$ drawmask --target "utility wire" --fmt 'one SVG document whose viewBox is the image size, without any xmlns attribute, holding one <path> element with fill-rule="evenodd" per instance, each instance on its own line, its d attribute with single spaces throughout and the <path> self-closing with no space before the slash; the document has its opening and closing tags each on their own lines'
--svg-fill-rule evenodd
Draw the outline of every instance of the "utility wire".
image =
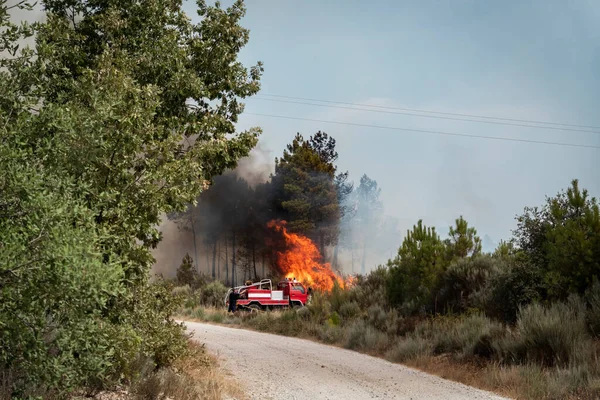
<svg viewBox="0 0 600 400">
<path fill-rule="evenodd" d="M 537 124 L 577 128 L 582 129 L 577 131 L 592 133 L 600 133 L 600 126 L 596 126 L 562 123 L 546 121 L 519 119 L 488 116 L 481 115 L 456 113 L 437 111 L 394 107 L 374 105 L 346 102 L 334 101 L 300 97 L 277 95 L 259 93 L 258 96 L 265 96 L 272 97 L 278 99 L 296 100 L 317 102 L 331 104 L 339 104 L 360 107 L 368 107 L 372 109 L 378 109 L 396 111 L 403 111 L 397 114 L 416 113 L 423 113 L 414 115 L 418 116 L 436 118 L 431 115 L 421 115 L 424 114 L 434 114 L 448 116 L 474 118 L 499 121 L 505 121 L 532 124 Z M 326 106 L 325 104 L 315 104 L 313 105 Z M 526 125 L 529 127 L 538 127 L 534 125 Z M 460 119 L 458 120 L 472 121 L 468 119 Z M 487 122 L 475 120 L 472 122 Z M 548 129 L 548 126 L 539 126 Z M 374 110 L 363 110 L 366 111 L 376 111 Z M 269 100 L 265 98 L 261 100 Z"/>
<path fill-rule="evenodd" d="M 413 132 L 422 133 L 442 135 L 459 137 L 463 137 L 503 141 L 517 142 L 560 146 L 582 148 L 600 149 L 600 146 L 566 143 L 546 141 L 512 138 L 508 138 L 493 136 L 476 135 L 470 134 L 446 132 L 442 131 L 428 130 L 407 128 L 384 126 L 380 125 L 364 124 L 336 121 L 306 118 L 269 114 L 244 112 L 244 115 L 250 115 L 292 120 L 316 122 L 341 125 L 382 129 L 397 131 Z"/>
<path fill-rule="evenodd" d="M 480 120 L 443 116 L 418 114 L 409 112 L 377 110 L 353 107 L 341 106 L 326 104 L 311 103 L 298 101 L 255 97 L 254 99 L 258 100 L 278 102 L 315 106 L 361 111 L 389 114 L 414 116 L 418 117 L 471 122 L 499 125 L 503 125 L 532 128 L 563 131 L 582 132 L 589 133 L 600 134 L 600 131 L 587 130 L 570 128 L 553 126 L 547 126 L 524 124 L 519 123 L 505 122 L 486 120 Z"/>
</svg>

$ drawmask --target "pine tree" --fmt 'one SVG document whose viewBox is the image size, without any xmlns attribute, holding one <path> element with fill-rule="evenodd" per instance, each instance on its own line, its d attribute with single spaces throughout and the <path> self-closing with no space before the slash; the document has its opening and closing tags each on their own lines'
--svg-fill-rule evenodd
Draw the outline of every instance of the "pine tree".
<svg viewBox="0 0 600 400">
<path fill-rule="evenodd" d="M 276 159 L 275 172 L 272 178 L 273 198 L 274 205 L 280 217 L 288 221 L 288 226 L 291 231 L 307 235 L 317 242 L 320 251 L 324 255 L 325 245 L 336 244 L 339 233 L 339 225 L 341 213 L 338 188 L 346 182 L 342 176 L 336 182 L 336 167 L 334 163 L 337 159 L 338 155 L 335 149 L 335 140 L 322 132 L 318 132 L 306 141 L 299 133 L 287 147 L 282 158 Z"/>
</svg>

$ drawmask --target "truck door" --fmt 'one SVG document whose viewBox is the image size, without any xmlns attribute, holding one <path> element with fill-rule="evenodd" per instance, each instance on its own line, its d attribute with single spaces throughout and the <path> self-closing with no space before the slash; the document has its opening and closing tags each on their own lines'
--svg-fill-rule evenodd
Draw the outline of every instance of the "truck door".
<svg viewBox="0 0 600 400">
<path fill-rule="evenodd" d="M 306 289 L 302 284 L 298 283 L 294 283 L 291 288 L 291 297 L 293 301 L 300 301 L 303 305 L 306 304 L 307 298 L 307 293 Z"/>
</svg>

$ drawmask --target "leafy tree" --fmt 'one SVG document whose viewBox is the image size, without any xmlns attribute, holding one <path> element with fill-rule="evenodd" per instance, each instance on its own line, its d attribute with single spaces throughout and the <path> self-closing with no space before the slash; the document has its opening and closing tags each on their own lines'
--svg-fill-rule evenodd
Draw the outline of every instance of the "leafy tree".
<svg viewBox="0 0 600 400">
<path fill-rule="evenodd" d="M 192 202 L 213 176 L 231 167 L 257 143 L 258 129 L 236 134 L 235 125 L 244 105 L 238 100 L 258 92 L 262 65 L 246 69 L 236 58 L 248 39 L 248 31 L 238 24 L 246 11 L 241 0 L 225 9 L 198 1 L 199 24 L 192 24 L 181 8 L 181 1 L 154 0 L 142 2 L 121 1 L 45 0 L 46 21 L 30 26 L 13 26 L 8 20 L 6 0 L 0 0 L 0 50 L 9 49 L 13 56 L 0 58 L 0 142 L 9 159 L 28 163 L 23 176 L 5 173 L 7 195 L 3 194 L 0 206 L 11 219 L 32 218 L 19 228 L 8 224 L 0 227 L 3 280 L 1 297 L 3 334 L 13 337 L 21 329 L 24 340 L 0 349 L 0 370 L 18 371 L 14 391 L 32 387 L 63 391 L 82 385 L 107 385 L 112 377 L 124 377 L 137 356 L 151 356 L 158 367 L 170 363 L 183 349 L 182 328 L 169 317 L 175 306 L 165 286 L 149 284 L 149 268 L 153 261 L 150 250 L 161 239 L 157 227 L 161 214 L 179 211 Z M 19 39 L 35 33 L 35 49 L 18 49 Z M 28 245 L 45 245 L 40 258 Z M 19 190 L 24 181 L 35 185 Z M 20 295 L 31 294 L 30 301 Z M 27 275 L 14 279 L 16 273 Z"/>
<path fill-rule="evenodd" d="M 445 249 L 444 245 L 434 228 L 425 226 L 420 219 L 418 224 L 413 227 L 412 231 L 408 230 L 395 259 L 388 262 L 388 267 L 390 271 L 388 292 L 392 304 L 396 306 L 404 306 L 410 313 L 431 305 L 432 296 L 441 275 L 445 269 L 444 253 Z"/>
<path fill-rule="evenodd" d="M 476 228 L 468 226 L 468 222 L 461 216 L 455 221 L 456 226 L 450 226 L 449 233 L 450 238 L 445 241 L 448 253 L 448 260 L 451 261 L 459 258 L 472 257 L 480 254 L 482 248 L 481 239 L 477 235 Z"/>
<path fill-rule="evenodd" d="M 43 165 L 15 144 L 23 138 L 19 130 L 6 130 L 5 115 L 0 122 L 0 190 L 0 327 L 0 373 L 4 390 L 8 390 L 8 396 L 16 398 L 61 396 L 79 386 L 95 386 L 98 381 L 111 381 L 116 372 L 116 361 L 107 355 L 118 349 L 128 355 L 119 340 L 125 332 L 109 322 L 100 323 L 103 312 L 109 301 L 122 291 L 122 271 L 116 258 L 104 264 L 96 249 L 104 233 L 96 231 L 93 215 L 81 202 L 73 199 L 70 195 L 74 188 L 73 182 L 46 171 Z"/>
<path fill-rule="evenodd" d="M 515 241 L 520 250 L 524 252 L 530 262 L 542 270 L 550 295 L 565 299 L 572 292 L 583 294 L 593 282 L 594 277 L 600 275 L 600 214 L 597 199 L 589 197 L 587 190 L 580 190 L 578 180 L 573 180 L 571 187 L 552 198 L 548 198 L 542 208 L 526 208 L 524 214 L 517 218 L 518 226 L 515 232 Z"/>
</svg>

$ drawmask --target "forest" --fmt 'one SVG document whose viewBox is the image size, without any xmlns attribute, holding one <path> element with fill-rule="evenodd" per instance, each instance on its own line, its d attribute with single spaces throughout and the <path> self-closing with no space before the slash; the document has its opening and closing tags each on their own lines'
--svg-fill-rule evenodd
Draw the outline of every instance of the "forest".
<svg viewBox="0 0 600 400">
<path fill-rule="evenodd" d="M 267 181 L 250 183 L 234 170 L 215 177 L 211 185 L 184 212 L 170 214 L 169 218 L 184 232 L 192 237 L 193 248 L 188 252 L 198 272 L 229 284 L 267 277 L 275 277 L 282 273 L 277 263 L 275 254 L 282 249 L 275 232 L 267 227 L 268 222 L 274 220 L 286 220 L 288 231 L 309 237 L 316 245 L 321 255 L 321 262 L 330 264 L 333 270 L 341 274 L 363 274 L 379 262 L 385 262 L 385 255 L 389 255 L 398 244 L 401 236 L 396 219 L 385 215 L 380 197 L 381 190 L 375 180 L 363 174 L 357 185 L 350 181 L 348 172 L 339 171 L 335 163 L 338 158 L 335 139 L 324 132 L 319 131 L 305 139 L 300 133 L 295 136 L 281 157 L 275 160 L 275 169 Z"/>
</svg>

